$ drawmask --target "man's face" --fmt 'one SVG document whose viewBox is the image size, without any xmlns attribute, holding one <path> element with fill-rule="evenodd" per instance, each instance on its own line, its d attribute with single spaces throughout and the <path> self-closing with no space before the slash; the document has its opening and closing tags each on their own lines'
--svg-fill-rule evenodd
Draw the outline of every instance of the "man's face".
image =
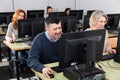
<svg viewBox="0 0 120 80">
<path fill-rule="evenodd" d="M 101 16 L 97 23 L 96 28 L 99 29 L 103 29 L 105 25 L 107 22 L 106 18 L 102 16 L 102 18 Z"/>
<path fill-rule="evenodd" d="M 61 23 L 60 21 L 59 24 L 54 24 L 56 23 L 50 24 L 46 27 L 46 30 L 53 41 L 60 38 L 61 34 L 62 34 L 62 30 Z"/>
</svg>

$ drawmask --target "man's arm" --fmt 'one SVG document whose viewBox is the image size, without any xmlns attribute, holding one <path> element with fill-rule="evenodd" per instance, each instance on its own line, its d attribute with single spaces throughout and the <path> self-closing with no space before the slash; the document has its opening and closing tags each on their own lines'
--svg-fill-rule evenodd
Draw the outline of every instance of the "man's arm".
<svg viewBox="0 0 120 80">
<path fill-rule="evenodd" d="M 28 66 L 39 72 L 42 72 L 42 70 L 44 67 L 42 63 L 40 63 L 39 59 L 40 61 L 40 56 L 42 53 L 42 49 L 41 51 L 42 48 L 41 43 L 39 39 L 36 39 L 34 40 L 29 53 L 28 60 Z"/>
</svg>

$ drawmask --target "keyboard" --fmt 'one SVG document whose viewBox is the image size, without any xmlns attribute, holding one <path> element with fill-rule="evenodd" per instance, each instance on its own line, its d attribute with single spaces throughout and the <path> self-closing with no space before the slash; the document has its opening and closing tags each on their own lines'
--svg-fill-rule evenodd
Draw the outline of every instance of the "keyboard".
<svg viewBox="0 0 120 80">
<path fill-rule="evenodd" d="M 114 54 L 111 54 L 110 53 L 103 55 L 102 60 L 102 61 L 107 60 L 113 59 L 114 58 Z"/>
<path fill-rule="evenodd" d="M 58 73 L 63 71 L 64 70 L 58 67 L 60 66 L 54 66 L 56 67 L 51 67 L 51 69 L 52 69 L 57 72 L 58 72 Z"/>
<path fill-rule="evenodd" d="M 108 30 L 108 33 L 111 34 L 118 34 L 118 30 Z"/>
<path fill-rule="evenodd" d="M 19 38 L 14 41 L 15 42 L 22 42 L 24 41 L 20 38 Z"/>
</svg>

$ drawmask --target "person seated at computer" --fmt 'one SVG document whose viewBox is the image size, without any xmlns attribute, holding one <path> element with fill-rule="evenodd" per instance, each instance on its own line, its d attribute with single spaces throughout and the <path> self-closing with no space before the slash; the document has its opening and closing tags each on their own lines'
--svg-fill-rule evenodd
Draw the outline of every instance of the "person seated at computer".
<svg viewBox="0 0 120 80">
<path fill-rule="evenodd" d="M 49 15 L 49 13 L 53 12 L 53 8 L 51 6 L 47 6 L 46 11 L 45 15 L 44 13 L 44 18 L 47 18 Z"/>
<path fill-rule="evenodd" d="M 86 29 L 86 31 L 89 30 L 104 29 L 104 27 L 108 20 L 108 18 L 104 11 L 99 10 L 95 10 L 97 11 L 94 11 L 91 15 L 89 20 L 90 28 Z M 109 45 L 108 40 L 108 32 L 106 29 L 106 33 L 104 45 L 103 52 L 107 52 L 113 54 L 117 53 L 116 52 L 116 50 L 111 48 Z"/>
<path fill-rule="evenodd" d="M 70 15 L 71 9 L 70 8 L 66 8 L 64 12 L 65 12 L 66 16 L 70 16 L 71 14 Z"/>
<path fill-rule="evenodd" d="M 9 23 L 7 31 L 5 38 L 6 40 L 10 42 L 14 42 L 18 37 L 18 27 L 17 23 L 18 25 L 18 20 L 25 19 L 26 18 L 26 14 L 24 10 L 20 9 L 18 9 L 18 11 L 17 9 L 13 15 L 12 20 L 12 21 L 13 22 Z M 22 56 L 26 56 L 27 55 L 25 51 L 22 51 L 18 53 L 19 60 L 20 58 L 21 60 Z M 12 51 L 13 54 L 16 52 Z M 23 61 L 20 62 L 23 63 Z"/>
<path fill-rule="evenodd" d="M 58 47 L 59 38 L 61 37 L 62 32 L 61 21 L 59 20 L 60 19 L 54 16 L 50 16 L 46 18 L 45 23 L 45 32 L 43 32 L 39 34 L 34 38 L 33 43 L 30 50 L 28 58 L 28 66 L 39 72 L 40 72 L 45 76 L 48 78 L 50 78 L 50 76 L 48 75 L 53 74 L 53 70 L 49 67 L 43 65 L 43 64 L 55 62 L 59 60 L 59 56 Z"/>
</svg>

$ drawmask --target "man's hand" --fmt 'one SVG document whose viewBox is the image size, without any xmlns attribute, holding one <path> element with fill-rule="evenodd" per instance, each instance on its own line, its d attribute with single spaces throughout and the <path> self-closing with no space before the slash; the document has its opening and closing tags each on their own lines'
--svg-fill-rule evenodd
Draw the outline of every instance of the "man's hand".
<svg viewBox="0 0 120 80">
<path fill-rule="evenodd" d="M 48 78 L 50 78 L 49 74 L 54 74 L 53 70 L 49 67 L 44 67 L 42 70 L 43 75 Z"/>
</svg>

